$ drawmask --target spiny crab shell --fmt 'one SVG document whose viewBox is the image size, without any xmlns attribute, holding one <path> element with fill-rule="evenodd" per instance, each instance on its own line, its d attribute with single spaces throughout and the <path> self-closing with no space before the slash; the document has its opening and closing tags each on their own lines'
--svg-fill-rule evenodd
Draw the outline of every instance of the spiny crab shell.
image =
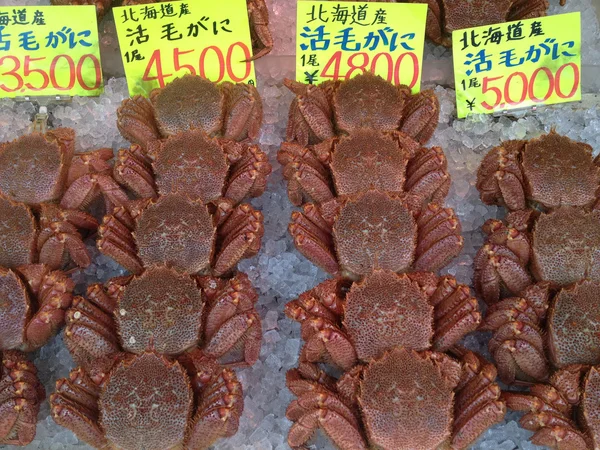
<svg viewBox="0 0 600 450">
<path fill-rule="evenodd" d="M 59 380 L 50 400 L 54 421 L 74 432 L 80 439 L 97 448 L 120 448 L 131 450 L 174 448 L 206 449 L 220 438 L 235 434 L 243 407 L 242 388 L 233 371 L 220 366 L 249 366 L 258 359 L 262 334 L 260 320 L 254 306 L 258 297 L 246 276 L 240 273 L 229 279 L 190 276 L 164 266 L 151 266 L 141 275 L 112 279 L 105 286 L 93 285 L 88 288 L 87 298 L 77 297 L 67 315 L 68 325 L 65 331 L 65 342 L 79 367 L 73 371 L 68 379 Z"/>
<path fill-rule="evenodd" d="M 312 261 L 330 273 L 354 279 L 360 278 L 375 269 L 385 269 L 400 273 L 411 268 L 434 271 L 442 267 L 462 250 L 463 240 L 460 234 L 460 224 L 451 209 L 444 209 L 433 202 L 421 208 L 419 199 L 412 196 L 398 196 L 378 191 L 371 190 L 354 196 L 338 197 L 321 205 L 305 204 L 302 213 L 294 212 L 289 230 L 299 251 Z"/>
<path fill-rule="evenodd" d="M 287 386 L 298 398 L 289 405 L 286 416 L 294 422 L 289 432 L 288 443 L 293 448 L 301 448 L 320 427 L 338 448 L 345 449 L 435 449 L 451 443 L 453 448 L 464 449 L 490 426 L 502 420 L 505 413 L 504 403 L 499 401 L 500 389 L 495 382 L 496 372 L 495 367 L 473 353 L 458 351 L 460 362 L 442 352 L 452 348 L 466 334 L 477 329 L 481 317 L 476 299 L 471 296 L 468 288 L 459 284 L 450 276 L 438 277 L 428 272 L 413 272 L 406 274 L 375 270 L 361 281 L 352 283 L 340 278 L 325 281 L 286 305 L 286 314 L 301 324 L 302 337 L 305 343 L 301 351 L 299 367 L 287 373 Z M 316 364 L 331 364 L 341 369 L 343 373 L 337 381 L 320 369 Z"/>
<path fill-rule="evenodd" d="M 234 84 L 227 82 L 217 84 L 195 75 L 186 75 L 176 79 L 164 87 L 153 90 L 147 98 L 138 95 L 123 101 L 117 112 L 117 125 L 122 135 L 131 142 L 138 144 L 147 150 L 157 145 L 158 140 L 194 129 L 202 129 L 208 136 L 237 141 L 248 139 L 255 139 L 258 135 L 262 120 L 262 103 L 255 87 L 247 84 Z"/>
<path fill-rule="evenodd" d="M 217 368 L 210 372 L 195 372 L 176 361 L 152 352 L 146 352 L 139 355 L 123 354 L 113 363 L 105 363 L 104 367 L 88 374 L 80 368 L 73 370 L 68 378 L 57 380 L 57 390 L 50 398 L 53 418 L 58 423 L 73 431 L 81 440 L 98 449 L 115 448 L 126 450 L 161 450 L 166 448 L 207 449 L 219 438 L 230 436 L 236 433 L 243 406 L 242 388 L 233 371 Z M 194 382 L 196 378 L 202 379 L 201 388 L 195 388 Z"/>
<path fill-rule="evenodd" d="M 547 0 L 497 0 L 493 1 L 487 0 L 411 0 L 412 3 L 428 3 L 428 10 L 426 30 L 427 37 L 434 42 L 448 47 L 452 46 L 451 33 L 457 30 L 511 21 L 515 21 L 545 16 L 549 5 Z M 565 4 L 567 0 L 561 0 L 561 5 Z"/>
<path fill-rule="evenodd" d="M 502 397 L 510 409 L 526 412 L 519 421 L 522 427 L 535 432 L 530 441 L 535 444 L 557 449 L 580 450 L 596 449 L 600 444 L 600 374 L 598 366 L 571 365 L 556 371 L 550 378 L 547 384 L 535 384 L 530 389 L 530 393 L 508 392 L 503 392 Z"/>
<path fill-rule="evenodd" d="M 163 266 L 151 266 L 142 275 L 110 280 L 107 286 L 93 285 L 88 288 L 87 300 L 82 297 L 76 297 L 72 306 L 67 312 L 67 326 L 65 330 L 65 342 L 76 362 L 83 367 L 88 367 L 96 360 L 124 351 L 137 354 L 150 350 L 172 356 L 180 355 L 202 344 L 203 353 L 220 363 L 234 365 L 251 365 L 256 361 L 260 347 L 261 335 L 260 319 L 254 308 L 257 296 L 247 277 L 240 273 L 228 280 L 194 277 Z"/>
<path fill-rule="evenodd" d="M 234 207 L 228 200 L 222 200 L 216 205 L 205 205 L 199 201 L 195 201 L 182 194 L 170 194 L 154 199 L 140 201 L 127 208 L 117 208 L 112 214 L 105 217 L 99 231 L 98 250 L 111 257 L 135 274 L 141 274 L 144 268 L 154 264 L 165 264 L 190 274 L 209 273 L 219 276 L 231 271 L 240 259 L 253 256 L 258 252 L 264 231 L 262 214 L 246 203 Z"/>
<path fill-rule="evenodd" d="M 348 135 L 330 139 L 312 146 L 304 146 L 294 142 L 283 143 L 278 153 L 278 161 L 284 166 L 283 173 L 288 183 L 288 195 L 292 203 L 299 206 L 307 199 L 319 203 L 330 200 L 336 195 L 350 195 L 373 189 L 399 194 L 406 192 L 419 197 L 424 201 L 441 202 L 446 198 L 450 184 L 450 178 L 447 172 L 447 162 L 441 147 L 422 148 L 410 138 L 397 134 L 385 134 L 379 131 L 370 129 L 360 129 Z"/>
<path fill-rule="evenodd" d="M 296 96 L 290 107 L 287 131 L 287 141 L 296 141 L 301 145 L 315 144 L 345 133 L 351 133 L 359 129 L 368 128 L 388 133 L 399 132 L 422 144 L 428 141 L 437 126 L 439 114 L 439 103 L 433 91 L 427 90 L 413 96 L 407 86 L 395 86 L 368 71 L 349 80 L 323 83 L 319 85 L 306 85 L 287 79 L 284 83 Z"/>
</svg>

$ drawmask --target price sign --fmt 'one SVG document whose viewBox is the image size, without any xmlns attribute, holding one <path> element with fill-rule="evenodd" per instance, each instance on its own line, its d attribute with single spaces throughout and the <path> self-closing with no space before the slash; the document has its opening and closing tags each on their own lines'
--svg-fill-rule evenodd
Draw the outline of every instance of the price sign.
<svg viewBox="0 0 600 450">
<path fill-rule="evenodd" d="M 299 1 L 297 5 L 297 25 L 296 80 L 303 83 L 317 84 L 327 80 L 336 79 L 345 80 L 364 72 L 370 71 L 395 84 L 404 84 L 409 86 L 414 94 L 420 90 L 421 73 L 427 11 L 427 4 L 358 2 L 314 1 Z"/>
<path fill-rule="evenodd" d="M 252 57 L 252 49 L 246 0 L 224 0 L 219 2 L 167 2 L 114 8 L 114 16 L 130 95 L 146 95 L 155 88 L 163 87 L 176 78 L 189 74 L 198 75 L 215 82 L 229 81 L 255 84 L 254 63 L 248 60 Z"/>
<path fill-rule="evenodd" d="M 491 113 L 497 111 L 521 108 L 542 104 L 553 104 L 581 100 L 581 27 L 580 12 L 565 14 L 454 31 L 452 37 L 458 118 L 463 118 L 472 113 Z"/>
<path fill-rule="evenodd" d="M 103 92 L 102 75 L 98 42 L 96 10 L 93 6 L 22 6 L 0 7 L 0 97 L 59 95 L 70 96 L 97 96 Z"/>
</svg>

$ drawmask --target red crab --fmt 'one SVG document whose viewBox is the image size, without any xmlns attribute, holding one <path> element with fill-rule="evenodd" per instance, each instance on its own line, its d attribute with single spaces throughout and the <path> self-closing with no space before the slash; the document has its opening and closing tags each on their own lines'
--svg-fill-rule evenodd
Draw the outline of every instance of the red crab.
<svg viewBox="0 0 600 450">
<path fill-rule="evenodd" d="M 547 384 L 537 384 L 532 386 L 529 394 L 513 392 L 503 392 L 502 397 L 509 408 L 527 413 L 519 420 L 522 427 L 535 432 L 531 439 L 531 443 L 561 450 L 582 450 L 595 449 L 600 446 L 600 373 L 597 366 L 590 366 L 573 365 L 557 371 L 552 376 Z"/>
<path fill-rule="evenodd" d="M 427 90 L 413 96 L 409 88 L 403 85 L 395 86 L 368 71 L 349 80 L 323 83 L 319 85 L 303 84 L 287 79 L 283 82 L 296 96 L 290 107 L 287 134 L 287 141 L 296 141 L 301 145 L 315 144 L 359 129 L 368 128 L 382 132 L 398 134 L 405 140 L 409 137 L 422 144 L 428 141 L 438 124 L 439 112 L 439 103 L 433 91 Z"/>
<path fill-rule="evenodd" d="M 38 261 L 58 268 L 66 259 L 66 254 L 70 254 L 75 263 L 83 267 L 89 265 L 90 259 L 77 228 L 95 230 L 98 224 L 93 217 L 77 209 L 87 205 L 99 192 L 103 193 L 108 204 L 121 204 L 127 200 L 127 196 L 107 172 L 111 170 L 107 162 L 113 155 L 111 149 L 102 149 L 94 152 L 74 154 L 74 133 L 72 129 L 60 128 L 43 134 L 35 133 L 25 135 L 14 141 L 0 145 L 0 221 L 4 222 L 6 230 L 0 240 L 4 252 L 19 254 L 19 256 L 4 258 L 0 255 L 0 264 L 14 266 Z M 28 237 L 15 246 L 16 234 Z M 76 186 L 76 190 L 66 188 Z"/>
<path fill-rule="evenodd" d="M 289 230 L 299 251 L 310 260 L 331 274 L 357 279 L 377 268 L 400 272 L 413 268 L 417 270 L 434 271 L 442 267 L 463 248 L 460 224 L 452 209 L 445 209 L 432 202 L 422 208 L 420 199 L 410 195 L 399 195 L 373 190 L 362 193 L 335 198 L 320 205 L 308 204 L 303 205 L 303 213 L 293 212 Z"/>
<path fill-rule="evenodd" d="M 458 285 L 454 278 L 447 276 L 439 278 L 431 273 L 417 272 L 399 275 L 393 272 L 376 270 L 361 281 L 353 283 L 348 289 L 348 282 L 341 279 L 327 280 L 286 305 L 286 315 L 300 323 L 304 341 L 299 368 L 287 372 L 287 386 L 298 398 L 289 405 L 286 416 L 294 422 L 287 441 L 292 448 L 301 448 L 318 428 L 322 428 L 330 439 L 341 449 L 365 449 L 373 447 L 384 449 L 433 449 L 444 443 L 451 443 L 453 448 L 465 448 L 491 425 L 502 420 L 506 411 L 503 402 L 499 401 L 500 389 L 495 382 L 496 369 L 471 352 L 463 353 L 460 363 L 442 352 L 451 348 L 466 334 L 476 329 L 481 318 L 477 303 L 466 286 Z M 342 369 L 344 374 L 337 381 L 318 369 L 315 363 L 330 363 Z"/>
<path fill-rule="evenodd" d="M 37 417 L 41 402 L 45 397 L 45 391 L 37 376 L 37 371 L 34 365 L 26 359 L 24 354 L 18 351 L 8 350 L 0 352 L 1 363 L 0 372 L 0 445 L 18 445 L 23 446 L 29 444 L 35 436 Z"/>
<path fill-rule="evenodd" d="M 495 381 L 495 368 L 476 354 L 468 352 L 458 361 L 442 353 L 428 351 L 420 352 L 396 347 L 364 365 L 358 365 L 346 372 L 337 380 L 329 376 L 312 364 L 301 362 L 298 368 L 287 372 L 287 386 L 298 398 L 289 405 L 286 414 L 293 423 L 288 436 L 288 444 L 294 449 L 303 447 L 318 428 L 322 429 L 338 448 L 362 450 L 377 448 L 384 450 L 403 450 L 449 448 L 465 449 L 489 427 L 503 420 L 506 410 L 504 402 L 499 399 L 501 392 Z"/>
<path fill-rule="evenodd" d="M 179 270 L 191 274 L 204 274 L 211 273 L 216 276 L 220 276 L 232 270 L 240 259 L 254 256 L 260 248 L 262 236 L 264 232 L 262 214 L 247 204 L 233 206 L 232 202 L 226 199 L 221 200 L 215 204 L 206 205 L 200 201 L 192 200 L 184 194 L 170 194 L 154 199 L 149 199 L 133 202 L 125 207 L 116 208 L 112 214 L 105 216 L 99 230 L 98 249 L 103 253 L 113 258 L 132 273 L 139 274 L 143 272 L 144 268 L 154 264 L 166 264 Z"/>
<path fill-rule="evenodd" d="M 307 200 L 322 204 L 337 195 L 351 195 L 370 189 L 375 189 L 392 193 L 408 192 L 426 201 L 442 202 L 448 193 L 450 182 L 445 155 L 440 147 L 422 148 L 415 142 L 400 135 L 385 134 L 371 129 L 360 129 L 348 135 L 329 139 L 321 143 L 306 147 L 293 142 L 283 143 L 278 153 L 278 161 L 284 166 L 283 173 L 288 183 L 288 195 L 292 203 L 299 206 Z"/>
<path fill-rule="evenodd" d="M 510 211 L 521 210 L 531 206 L 545 211 L 565 206 L 588 208 L 597 208 L 600 204 L 598 200 L 598 189 L 600 185 L 600 159 L 592 157 L 592 147 L 586 144 L 574 141 L 551 130 L 550 133 L 528 141 L 507 141 L 492 149 L 484 158 L 479 168 L 477 176 L 477 187 L 484 203 L 505 205 Z"/>
<path fill-rule="evenodd" d="M 207 135 L 227 141 L 243 141 L 247 139 L 256 139 L 262 122 L 262 103 L 255 87 L 247 84 L 234 84 L 227 82 L 217 84 L 195 75 L 186 75 L 176 79 L 164 87 L 153 90 L 147 98 L 139 95 L 124 100 L 117 111 L 117 125 L 123 137 L 147 150 L 157 146 L 161 139 L 194 129 L 203 130 Z"/>
<path fill-rule="evenodd" d="M 302 324 L 302 337 L 306 343 L 303 350 L 303 357 L 310 362 L 329 362 L 347 371 L 359 361 L 367 361 L 381 355 L 384 350 L 400 345 L 419 351 L 431 348 L 436 351 L 445 351 L 451 348 L 466 334 L 477 329 L 481 318 L 477 301 L 470 294 L 468 287 L 458 284 L 452 276 L 437 277 L 429 272 L 414 272 L 405 274 L 376 270 L 361 281 L 352 283 L 348 290 L 348 282 L 338 278 L 325 281 L 286 305 L 286 315 Z"/>
<path fill-rule="evenodd" d="M 545 16 L 549 5 L 547 0 L 499 0 L 494 1 L 484 0 L 410 0 L 414 3 L 426 3 L 428 7 L 426 34 L 428 38 L 437 44 L 451 47 L 452 43 L 451 37 L 453 31 L 461 29 L 488 25 L 510 21 L 515 21 Z M 559 4 L 564 5 L 567 0 L 561 0 Z"/>
<path fill-rule="evenodd" d="M 68 378 L 57 380 L 56 391 L 50 398 L 52 416 L 57 423 L 73 431 L 81 440 L 98 449 L 117 448 L 125 450 L 157 450 L 177 448 L 207 450 L 217 439 L 234 435 L 237 431 L 240 416 L 243 409 L 243 392 L 234 372 L 229 369 L 216 368 L 212 371 L 187 369 L 178 362 L 156 353 L 146 352 L 139 355 L 122 354 L 92 370 L 89 375 L 81 368 L 74 369 Z"/>
<path fill-rule="evenodd" d="M 109 281 L 106 286 L 93 285 L 88 288 L 88 300 L 78 296 L 68 314 L 68 325 L 65 331 L 65 341 L 75 360 L 81 367 L 72 373 L 70 379 L 57 381 L 57 392 L 51 396 L 52 414 L 57 422 L 75 432 L 81 439 L 98 448 L 104 448 L 109 445 L 125 449 L 154 449 L 173 448 L 183 444 L 187 448 L 208 448 L 217 438 L 233 435 L 237 430 L 238 420 L 243 408 L 243 396 L 240 384 L 231 370 L 222 368 L 218 365 L 252 365 L 258 357 L 262 332 L 259 318 L 254 308 L 257 296 L 246 275 L 238 274 L 229 280 L 207 277 L 194 277 L 163 266 L 151 266 L 142 275 L 117 278 Z"/>
</svg>

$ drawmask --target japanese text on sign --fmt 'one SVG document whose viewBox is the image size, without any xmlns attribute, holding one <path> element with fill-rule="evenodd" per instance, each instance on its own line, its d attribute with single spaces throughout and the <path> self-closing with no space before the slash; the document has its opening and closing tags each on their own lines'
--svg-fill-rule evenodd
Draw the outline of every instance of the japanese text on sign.
<svg viewBox="0 0 600 450">
<path fill-rule="evenodd" d="M 454 31 L 452 36 L 458 117 L 462 118 L 471 113 L 490 113 L 496 111 L 528 107 L 540 104 L 550 104 L 581 100 L 581 62 L 580 51 L 581 35 L 580 12 Z"/>
<path fill-rule="evenodd" d="M 254 64 L 249 60 L 252 56 L 252 50 L 246 0 L 226 0 L 218 3 L 178 1 L 114 8 L 115 19 L 130 95 L 141 94 L 146 95 L 155 88 L 163 87 L 174 79 L 192 73 L 216 82 L 226 81 L 255 83 Z"/>
<path fill-rule="evenodd" d="M 19 7 L 0 7 L 0 97 L 52 95 L 69 95 L 96 96 L 103 92 L 98 37 L 96 11 L 94 6 L 23 6 Z"/>
<path fill-rule="evenodd" d="M 376 3 L 320 1 L 299 1 L 297 12 L 297 34 L 296 80 L 304 83 L 317 84 L 330 79 L 348 79 L 366 71 L 371 71 L 396 84 L 406 84 L 415 92 L 420 91 L 421 67 L 423 52 L 427 6 L 423 4 Z"/>
</svg>

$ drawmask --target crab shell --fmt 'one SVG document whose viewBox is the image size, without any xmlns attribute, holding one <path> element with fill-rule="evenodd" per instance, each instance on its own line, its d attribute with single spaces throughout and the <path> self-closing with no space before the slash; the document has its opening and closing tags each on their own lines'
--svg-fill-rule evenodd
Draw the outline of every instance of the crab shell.
<svg viewBox="0 0 600 450">
<path fill-rule="evenodd" d="M 156 146 L 158 140 L 194 129 L 200 129 L 210 136 L 216 136 L 234 140 L 255 139 L 258 135 L 262 120 L 262 103 L 258 93 L 253 86 L 244 84 L 233 84 L 226 82 L 218 84 L 194 75 L 187 75 L 176 79 L 164 87 L 153 90 L 148 98 L 137 96 L 129 99 L 125 99 L 117 111 L 117 125 L 122 135 L 128 140 L 140 145 L 146 149 L 150 149 Z"/>
<path fill-rule="evenodd" d="M 550 133 L 528 141 L 507 141 L 491 150 L 484 158 L 478 171 L 477 186 L 483 202 L 487 204 L 501 204 L 512 210 L 522 210 L 533 204 L 537 209 L 548 210 L 569 206 L 585 208 L 591 208 L 597 200 L 598 189 L 600 185 L 600 168 L 592 155 L 592 148 L 586 144 L 574 141 L 565 136 L 560 136 L 553 129 Z"/>
<path fill-rule="evenodd" d="M 38 206 L 43 203 L 57 202 L 63 194 L 71 161 L 74 155 L 74 143 L 75 135 L 73 129 L 62 128 L 50 131 L 45 134 L 35 133 L 24 135 L 14 141 L 0 144 L 0 195 L 15 201 L 31 206 Z"/>
<path fill-rule="evenodd" d="M 287 131 L 287 141 L 297 141 L 302 145 L 315 144 L 334 137 L 366 128 L 386 133 L 400 132 L 423 144 L 429 140 L 437 126 L 439 114 L 439 103 L 433 91 L 427 90 L 411 96 L 409 87 L 403 85 L 395 86 L 369 71 L 342 82 L 326 82 L 319 85 L 306 85 L 285 79 L 285 84 L 297 97 L 291 102 Z"/>
</svg>

